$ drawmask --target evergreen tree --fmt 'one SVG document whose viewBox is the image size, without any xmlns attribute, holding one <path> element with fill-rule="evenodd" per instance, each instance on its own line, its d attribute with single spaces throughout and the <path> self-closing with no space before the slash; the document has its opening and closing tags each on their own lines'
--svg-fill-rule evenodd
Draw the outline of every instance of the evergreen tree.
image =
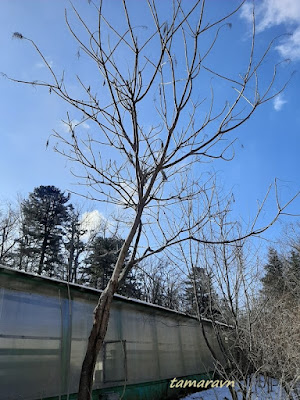
<svg viewBox="0 0 300 400">
<path fill-rule="evenodd" d="M 290 255 L 288 259 L 288 263 L 287 264 L 288 266 L 286 274 L 286 285 L 288 290 L 292 297 L 296 299 L 300 298 L 300 253 L 293 250 Z"/>
<path fill-rule="evenodd" d="M 122 285 L 118 290 L 117 293 L 124 296 L 137 299 L 141 299 L 142 298 L 142 294 L 140 284 L 138 280 L 136 271 L 137 270 L 133 269 L 127 275 L 125 280 Z"/>
<path fill-rule="evenodd" d="M 84 281 L 93 287 L 102 290 L 107 284 L 111 276 L 113 269 L 113 267 L 116 261 L 119 249 L 121 248 L 123 241 L 119 239 L 115 238 L 105 238 L 100 236 L 96 236 L 90 244 L 88 249 L 89 253 L 85 260 L 85 265 L 83 273 L 85 277 Z"/>
<path fill-rule="evenodd" d="M 202 315 L 207 316 L 217 312 L 215 309 L 215 301 L 216 295 L 212 283 L 211 278 L 204 268 L 194 267 L 192 272 L 188 274 L 188 279 L 185 283 L 184 295 L 186 306 L 186 312 L 190 314 L 197 314 L 197 302 L 199 306 L 199 310 Z M 196 297 L 195 295 L 194 284 L 196 291 Z"/>
<path fill-rule="evenodd" d="M 50 276 L 58 275 L 60 278 L 63 271 L 58 271 L 57 267 L 61 268 L 63 264 L 62 251 L 62 244 L 63 228 L 68 219 L 68 207 L 66 204 L 71 196 L 67 196 L 57 188 L 53 186 L 40 186 L 32 192 L 27 200 L 23 201 L 21 206 L 22 214 L 22 222 L 20 244 L 19 250 L 20 252 L 20 268 L 33 271 L 41 274 L 45 272 Z M 26 264 L 24 267 L 24 259 Z"/>
<path fill-rule="evenodd" d="M 285 293 L 286 288 L 286 284 L 284 274 L 284 261 L 282 257 L 278 253 L 275 249 L 271 248 L 270 247 L 268 255 L 268 263 L 264 267 L 265 271 L 265 275 L 262 279 L 263 287 L 263 294 L 268 297 L 276 297 L 280 296 Z"/>
<path fill-rule="evenodd" d="M 84 278 L 84 282 L 89 284 L 91 286 L 101 290 L 105 288 L 112 274 L 113 269 L 118 257 L 121 248 L 123 244 L 124 240 L 115 237 L 107 238 L 99 236 L 96 236 L 89 246 L 89 253 L 85 260 L 85 266 L 82 271 Z M 140 298 L 140 291 L 138 287 L 136 279 L 133 273 L 129 273 L 121 287 L 119 289 L 117 293 L 130 297 Z"/>
</svg>

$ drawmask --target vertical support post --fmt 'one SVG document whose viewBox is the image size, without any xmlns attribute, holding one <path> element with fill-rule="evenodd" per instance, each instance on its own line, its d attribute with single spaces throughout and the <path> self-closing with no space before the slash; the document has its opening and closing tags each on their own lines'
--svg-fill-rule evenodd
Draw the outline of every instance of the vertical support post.
<svg viewBox="0 0 300 400">
<path fill-rule="evenodd" d="M 157 325 L 158 327 L 157 318 L 155 312 L 152 317 L 151 326 L 152 324 L 153 343 L 153 352 L 154 352 L 157 363 L 157 379 L 158 381 L 161 377 L 161 372 L 159 354 L 159 339 L 157 331 Z"/>
<path fill-rule="evenodd" d="M 185 358 L 183 348 L 183 344 L 181 332 L 181 326 L 179 317 L 177 317 L 177 323 L 178 321 L 177 329 L 179 341 L 179 347 L 180 357 L 182 368 L 181 375 L 183 376 L 188 375 L 185 363 Z"/>
<path fill-rule="evenodd" d="M 70 370 L 71 344 L 72 334 L 72 301 L 70 296 L 69 287 L 68 290 L 68 298 L 61 298 L 61 391 L 63 394 L 67 394 L 67 400 L 69 397 L 69 392 Z"/>
</svg>

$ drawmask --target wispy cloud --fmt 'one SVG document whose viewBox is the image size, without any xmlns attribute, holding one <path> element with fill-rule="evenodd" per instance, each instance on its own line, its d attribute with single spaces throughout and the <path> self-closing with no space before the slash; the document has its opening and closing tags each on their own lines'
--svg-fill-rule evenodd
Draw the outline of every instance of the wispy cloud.
<svg viewBox="0 0 300 400">
<path fill-rule="evenodd" d="M 282 38 L 280 43 L 276 48 L 283 58 L 288 58 L 294 61 L 300 60 L 300 0 L 263 0 L 255 3 L 256 26 L 257 32 L 261 32 L 273 26 L 284 25 L 286 26 L 286 32 L 290 34 Z M 248 1 L 244 5 L 241 12 L 241 17 L 248 21 L 252 21 L 252 2 Z"/>
<path fill-rule="evenodd" d="M 63 121 L 61 121 L 60 125 L 64 132 L 70 132 L 70 128 L 75 129 L 73 128 L 79 127 L 86 130 L 89 129 L 90 129 L 90 125 L 85 121 L 78 121 L 77 119 L 73 119 L 71 122 L 71 128 L 70 126 L 67 122 Z"/>
<path fill-rule="evenodd" d="M 292 60 L 300 60 L 300 25 L 292 34 L 279 45 L 276 48 L 279 52 L 283 58 L 289 58 Z"/>
<path fill-rule="evenodd" d="M 35 65 L 35 67 L 39 69 L 44 68 L 46 68 L 46 64 L 43 62 L 37 62 Z M 51 60 L 47 60 L 48 63 L 51 68 L 53 67 L 53 61 Z"/>
<path fill-rule="evenodd" d="M 282 94 L 278 94 L 280 95 L 276 96 L 273 102 L 274 109 L 277 111 L 280 111 L 282 109 L 283 105 L 287 103 L 288 102 L 284 99 Z"/>
</svg>

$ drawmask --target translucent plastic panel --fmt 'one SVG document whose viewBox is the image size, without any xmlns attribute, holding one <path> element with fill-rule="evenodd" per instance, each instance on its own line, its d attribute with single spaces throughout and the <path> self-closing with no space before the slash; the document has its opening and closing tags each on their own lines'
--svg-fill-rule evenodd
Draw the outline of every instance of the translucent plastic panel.
<svg viewBox="0 0 300 400">
<path fill-rule="evenodd" d="M 85 353 L 87 344 L 87 340 L 92 326 L 93 316 L 93 312 L 98 300 L 96 295 L 91 296 L 88 298 L 83 298 L 83 294 L 81 297 L 73 293 L 72 312 L 72 338 L 71 343 L 70 366 L 69 391 L 71 393 L 76 392 L 78 388 L 78 384 L 80 376 L 81 368 Z M 119 310 L 114 303 L 111 312 L 107 334 L 105 340 L 108 341 L 121 339 L 120 327 L 121 321 L 120 322 L 121 315 Z M 100 353 L 97 360 L 94 377 L 94 389 L 99 388 L 103 386 L 103 358 L 102 353 Z"/>
<path fill-rule="evenodd" d="M 152 309 L 146 310 L 143 307 L 142 311 L 138 306 L 131 304 L 125 304 L 121 310 L 121 326 L 122 338 L 126 340 L 128 367 L 128 379 L 132 382 L 143 382 L 153 380 L 158 380 L 160 376 L 159 370 L 158 357 L 157 337 L 155 323 L 155 315 Z"/>
<path fill-rule="evenodd" d="M 77 298 L 73 298 L 72 305 L 72 338 L 77 340 L 78 339 L 87 339 L 90 331 L 93 319 L 93 312 L 95 305 L 87 300 L 76 297 Z"/>
<path fill-rule="evenodd" d="M 148 310 L 144 308 L 141 310 L 134 304 L 125 304 L 121 310 L 121 326 L 122 338 L 126 340 L 126 341 L 137 342 L 137 343 L 141 341 L 141 339 L 145 342 L 153 341 L 153 331 L 152 327 L 155 326 L 155 314 L 151 308 Z"/>
<path fill-rule="evenodd" d="M 21 387 L 22 399 L 40 398 L 57 394 L 61 370 L 61 311 L 59 298 L 54 299 L 31 293 L 17 292 L 4 289 L 2 300 L 2 310 L 0 324 L 1 347 L 0 352 L 0 400 L 7 400 L 19 398 Z"/>
<path fill-rule="evenodd" d="M 0 295 L 0 400 L 33 400 L 77 392 L 81 368 L 93 319 L 93 312 L 100 294 L 73 287 L 67 288 L 64 284 L 46 283 L 39 278 L 29 276 L 24 279 L 15 279 L 3 277 Z M 94 389 L 122 385 L 126 377 L 127 384 L 140 383 L 205 372 L 213 369 L 213 361 L 203 336 L 201 328 L 196 320 L 155 307 L 117 298 L 113 301 L 104 349 L 98 356 L 94 378 Z M 213 328 L 208 322 L 205 326 L 206 335 L 216 353 L 220 352 Z M 126 354 L 127 368 L 125 368 L 125 355 Z M 123 345 L 126 341 L 126 353 Z"/>
<path fill-rule="evenodd" d="M 0 329 L 0 334 L 14 334 L 15 330 L 23 336 L 60 337 L 61 330 L 61 305 L 58 297 L 48 297 L 33 293 L 20 292 L 9 290 L 5 290 L 3 298 L 3 302 L 1 319 L 2 321 Z"/>
<path fill-rule="evenodd" d="M 179 328 L 180 324 L 180 320 L 161 315 L 156 317 L 156 325 L 159 361 L 160 371 L 160 375 L 161 379 L 178 376 L 184 375 L 183 352 L 182 354 L 181 340 Z"/>
<path fill-rule="evenodd" d="M 113 303 L 112 305 L 108 327 L 107 333 L 105 339 L 105 341 L 113 341 L 122 340 L 126 339 L 122 331 L 122 311 L 119 307 L 118 304 Z"/>
<path fill-rule="evenodd" d="M 76 392 L 78 389 L 79 378 L 80 378 L 81 367 L 85 354 L 88 336 L 90 332 L 93 319 L 93 312 L 95 305 L 91 302 L 86 299 L 76 296 L 72 303 L 72 321 L 71 326 L 72 338 L 71 342 L 70 365 L 69 388 L 69 392 L 72 393 Z"/>
<path fill-rule="evenodd" d="M 200 371 L 200 366 L 201 364 L 199 359 L 200 355 L 199 341 L 198 339 L 201 334 L 201 329 L 199 325 L 195 326 L 192 321 L 185 321 L 180 324 L 179 329 L 181 341 L 181 345 L 183 357 L 184 375 L 194 374 L 195 372 Z"/>
<path fill-rule="evenodd" d="M 146 382 L 152 380 L 159 380 L 159 373 L 158 354 L 155 342 L 145 342 L 141 336 L 140 341 L 126 342 L 127 355 L 128 375 L 128 380 L 133 383 L 138 382 Z"/>
<path fill-rule="evenodd" d="M 126 346 L 125 341 L 118 341 L 114 342 L 105 342 L 103 352 L 104 353 L 103 362 L 104 366 L 103 371 L 103 379 L 104 383 L 121 382 L 127 380 L 126 375 L 127 366 L 126 355 Z"/>
<path fill-rule="evenodd" d="M 202 370 L 206 371 L 210 371 L 214 370 L 214 361 L 212 357 L 206 341 L 207 340 L 210 345 L 212 345 L 212 339 L 215 335 L 214 329 L 213 328 L 209 323 L 205 323 L 205 327 L 204 325 L 206 339 L 204 337 L 202 333 L 202 331 L 199 337 L 199 350 L 198 352 Z M 215 353 L 217 354 L 216 349 L 213 345 L 212 348 L 213 348 Z"/>
</svg>

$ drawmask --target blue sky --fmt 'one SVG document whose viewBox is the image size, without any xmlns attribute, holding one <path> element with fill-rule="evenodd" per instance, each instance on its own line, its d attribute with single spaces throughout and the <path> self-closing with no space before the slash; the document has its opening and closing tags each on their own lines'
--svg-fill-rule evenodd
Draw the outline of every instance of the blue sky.
<svg viewBox="0 0 300 400">
<path fill-rule="evenodd" d="M 235 147 L 236 153 L 235 159 L 229 163 L 217 162 L 214 166 L 226 191 L 232 188 L 235 196 L 236 215 L 242 215 L 245 220 L 255 213 L 257 199 L 262 199 L 270 183 L 277 177 L 280 183 L 282 200 L 287 199 L 300 189 L 299 169 L 300 127 L 300 104 L 299 100 L 300 76 L 296 73 L 288 87 L 280 97 L 260 108 L 250 121 L 237 132 L 239 139 Z M 70 172 L 70 165 L 64 158 L 45 146 L 52 129 L 63 130 L 61 122 L 70 108 L 57 98 L 49 94 L 47 90 L 15 84 L 1 77 L 0 82 L 1 137 L 0 156 L 1 186 L 1 199 L 15 199 L 18 192 L 25 197 L 38 185 L 54 185 L 64 190 L 79 190 L 76 186 L 77 180 Z M 78 49 L 67 29 L 64 20 L 64 8 L 70 9 L 69 2 L 62 0 L 1 0 L 0 5 L 0 45 L 2 51 L 0 65 L 0 71 L 17 78 L 33 80 L 37 79 L 46 80 L 48 74 L 37 55 L 27 43 L 12 39 L 13 32 L 19 32 L 35 41 L 56 71 L 65 70 L 68 82 L 74 86 L 73 74 L 77 72 L 84 76 L 90 76 L 91 71 L 82 58 L 78 59 L 76 54 Z M 293 70 L 299 70 L 300 62 L 300 5 L 298 0 L 263 0 L 257 3 L 257 47 L 259 51 L 275 36 L 286 33 L 292 34 L 279 39 L 269 58 L 270 64 L 279 62 L 285 58 L 291 58 L 289 65 L 283 64 L 279 71 L 278 89 Z M 237 71 L 236 65 L 241 65 L 249 49 L 250 32 L 251 28 L 249 22 L 250 10 L 247 5 L 240 14 L 232 19 L 233 26 L 225 32 L 223 38 L 217 46 L 212 56 L 218 71 Z M 209 0 L 207 3 L 209 19 L 222 14 L 236 5 L 236 1 Z M 108 14 L 113 17 L 116 24 L 120 23 L 121 9 L 121 1 L 115 0 L 108 3 L 107 7 Z M 93 23 L 93 8 L 84 0 L 73 1 L 89 22 Z M 132 0 L 128 3 L 139 22 L 143 20 L 142 1 Z M 291 206 L 290 212 L 300 214 L 300 198 Z M 266 65 L 261 76 L 262 83 L 267 82 L 270 71 Z M 274 235 L 281 229 L 279 224 L 269 235 Z M 105 214 L 105 206 L 97 205 L 99 211 Z M 272 207 L 268 204 L 267 211 L 272 212 Z M 223 40 L 231 46 L 225 47 Z M 222 86 L 217 90 L 222 92 Z"/>
</svg>

